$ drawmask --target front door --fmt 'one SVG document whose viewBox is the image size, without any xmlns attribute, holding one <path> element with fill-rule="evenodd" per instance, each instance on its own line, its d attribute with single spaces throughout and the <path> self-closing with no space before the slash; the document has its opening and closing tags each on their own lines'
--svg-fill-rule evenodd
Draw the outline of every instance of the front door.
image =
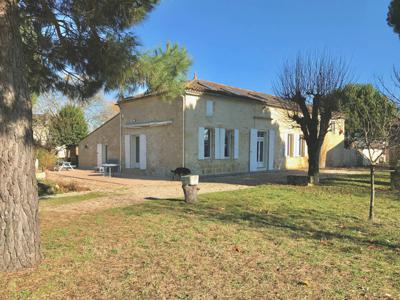
<svg viewBox="0 0 400 300">
<path fill-rule="evenodd" d="M 264 168 L 265 166 L 265 136 L 266 136 L 265 132 L 261 131 L 258 131 L 257 134 L 257 168 Z"/>
</svg>

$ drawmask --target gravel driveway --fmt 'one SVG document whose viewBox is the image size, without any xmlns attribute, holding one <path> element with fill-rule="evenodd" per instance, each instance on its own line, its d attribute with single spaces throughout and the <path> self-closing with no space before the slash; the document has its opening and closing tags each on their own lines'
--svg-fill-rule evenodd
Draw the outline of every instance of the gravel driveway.
<svg viewBox="0 0 400 300">
<path fill-rule="evenodd" d="M 105 196 L 76 203 L 42 208 L 46 210 L 81 213 L 87 211 L 99 210 L 107 208 L 131 205 L 154 199 L 183 198 L 183 194 L 180 181 L 173 181 L 155 177 L 133 178 L 109 177 L 84 170 L 72 170 L 74 171 L 49 172 L 47 178 L 51 180 L 60 181 L 72 181 L 93 191 L 105 192 Z M 275 183 L 285 183 L 287 174 L 292 174 L 305 175 L 306 171 L 278 171 L 274 172 L 266 172 L 247 174 L 221 176 L 201 178 L 199 186 L 201 194 L 206 193 L 237 190 L 262 184 Z M 365 173 L 366 169 L 327 169 L 321 171 L 321 178 L 333 176 L 340 174 L 356 174 Z"/>
<path fill-rule="evenodd" d="M 77 203 L 42 208 L 43 210 L 50 211 L 60 211 L 82 213 L 82 212 L 141 203 L 147 200 L 157 199 L 180 198 L 184 197 L 180 181 L 175 181 L 153 178 L 133 178 L 105 177 L 90 171 L 78 170 L 72 171 L 49 172 L 46 177 L 51 180 L 68 182 L 72 181 L 93 191 L 103 192 L 108 195 L 102 197 Z M 206 193 L 236 190 L 249 187 L 249 185 L 236 183 L 200 182 L 199 187 L 200 189 L 199 194 Z"/>
</svg>

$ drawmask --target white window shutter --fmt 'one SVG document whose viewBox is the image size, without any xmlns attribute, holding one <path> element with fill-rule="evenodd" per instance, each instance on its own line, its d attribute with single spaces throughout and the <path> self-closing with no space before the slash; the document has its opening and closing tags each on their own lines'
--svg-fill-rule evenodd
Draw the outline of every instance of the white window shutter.
<svg viewBox="0 0 400 300">
<path fill-rule="evenodd" d="M 204 142 L 205 128 L 203 127 L 199 127 L 198 130 L 198 159 L 200 160 L 204 160 Z"/>
<path fill-rule="evenodd" d="M 209 117 L 213 116 L 214 112 L 214 102 L 210 100 L 207 100 L 206 103 L 206 116 Z"/>
<path fill-rule="evenodd" d="M 103 148 L 102 144 L 97 144 L 97 167 L 101 167 L 103 163 L 103 156 L 102 152 Z"/>
<path fill-rule="evenodd" d="M 298 134 L 294 134 L 294 157 L 296 157 L 300 156 L 300 135 Z"/>
<path fill-rule="evenodd" d="M 257 129 L 251 129 L 250 132 L 250 172 L 258 170 L 257 169 Z"/>
<path fill-rule="evenodd" d="M 238 159 L 239 157 L 239 131 L 238 129 L 234 129 L 234 159 Z"/>
<path fill-rule="evenodd" d="M 125 168 L 127 169 L 131 168 L 131 164 L 130 157 L 131 159 L 130 148 L 130 144 L 131 146 L 130 139 L 131 135 L 125 135 L 124 141 L 125 147 Z"/>
<path fill-rule="evenodd" d="M 271 129 L 269 130 L 268 139 L 268 170 L 274 170 L 274 166 L 275 148 L 275 130 Z"/>
<path fill-rule="evenodd" d="M 140 148 L 139 146 L 140 156 L 140 168 L 141 170 L 145 170 L 147 167 L 147 146 L 146 135 L 142 134 L 141 134 L 139 138 Z"/>
<path fill-rule="evenodd" d="M 222 128 L 220 128 L 219 141 L 220 147 L 219 145 L 220 155 L 220 159 L 224 159 L 225 157 L 225 141 L 226 129 Z"/>
<path fill-rule="evenodd" d="M 214 142 L 215 148 L 215 159 L 219 159 L 223 158 L 221 156 L 220 134 L 220 128 L 215 128 L 215 144 Z"/>
</svg>

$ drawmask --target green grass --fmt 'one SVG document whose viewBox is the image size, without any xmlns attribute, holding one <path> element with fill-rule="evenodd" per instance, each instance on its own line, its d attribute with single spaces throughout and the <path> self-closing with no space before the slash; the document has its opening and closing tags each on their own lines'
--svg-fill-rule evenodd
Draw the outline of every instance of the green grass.
<svg viewBox="0 0 400 300">
<path fill-rule="evenodd" d="M 76 203 L 101 197 L 105 195 L 105 193 L 95 192 L 90 192 L 88 193 L 75 195 L 65 196 L 59 196 L 47 198 L 44 198 L 40 199 L 40 205 L 43 206 L 54 206 L 68 204 Z"/>
<path fill-rule="evenodd" d="M 13 299 L 114 298 L 120 299 L 157 298 L 199 299 L 205 298 L 278 299 L 317 298 L 322 299 L 386 298 L 388 293 L 395 299 L 400 297 L 400 230 L 400 195 L 389 191 L 387 175 L 379 173 L 375 224 L 368 224 L 368 176 L 343 176 L 323 181 L 323 185 L 316 187 L 299 187 L 280 185 L 269 185 L 238 191 L 201 195 L 199 203 L 188 205 L 178 199 L 154 200 L 138 205 L 71 217 L 50 212 L 42 213 L 42 243 L 44 260 L 37 269 L 13 275 L 0 275 L 0 289 L 6 297 Z"/>
</svg>

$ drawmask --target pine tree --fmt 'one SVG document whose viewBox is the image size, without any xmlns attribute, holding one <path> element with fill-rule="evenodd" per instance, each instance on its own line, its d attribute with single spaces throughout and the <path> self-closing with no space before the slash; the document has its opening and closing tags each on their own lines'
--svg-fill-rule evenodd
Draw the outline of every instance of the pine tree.
<svg viewBox="0 0 400 300">
<path fill-rule="evenodd" d="M 388 25 L 392 27 L 395 33 L 399 34 L 400 36 L 400 0 L 392 0 L 389 6 L 389 8 L 387 18 Z"/>
<path fill-rule="evenodd" d="M 72 104 L 68 104 L 61 108 L 61 109 L 56 116 L 53 117 L 51 121 L 49 130 L 51 143 L 55 146 L 70 146 L 77 145 L 88 133 L 88 125 L 85 119 L 83 110 L 79 107 Z"/>
<path fill-rule="evenodd" d="M 41 94 L 47 91 L 59 91 L 71 98 L 85 100 L 102 88 L 106 91 L 124 89 L 138 82 L 142 85 L 143 79 L 138 77 L 141 59 L 137 48 L 139 44 L 133 28 L 143 20 L 157 4 L 157 0 L 0 0 L 0 198 L 0 271 L 11 271 L 36 265 L 41 259 L 38 223 L 38 206 L 36 180 L 34 173 L 34 158 L 32 128 L 32 95 Z"/>
</svg>

